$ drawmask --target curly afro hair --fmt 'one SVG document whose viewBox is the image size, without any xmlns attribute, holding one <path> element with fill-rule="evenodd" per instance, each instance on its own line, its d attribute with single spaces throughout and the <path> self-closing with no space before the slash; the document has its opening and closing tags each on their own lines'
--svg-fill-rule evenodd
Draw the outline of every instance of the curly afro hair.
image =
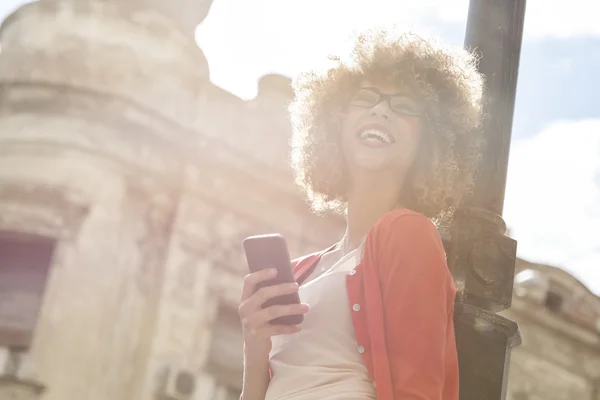
<svg viewBox="0 0 600 400">
<path fill-rule="evenodd" d="M 335 65 L 324 73 L 311 72 L 300 75 L 294 82 L 295 98 L 290 107 L 293 130 L 291 161 L 296 174 L 296 181 L 308 196 L 314 211 L 320 212 L 331 209 L 341 213 L 346 209 L 347 173 L 339 142 L 341 122 L 351 96 L 363 81 L 409 86 L 426 108 L 423 119 L 425 129 L 419 154 L 404 186 L 400 203 L 440 223 L 451 219 L 454 211 L 463 200 L 471 195 L 480 156 L 481 134 L 480 126 L 483 114 L 483 77 L 477 70 L 477 60 L 474 55 L 462 49 L 444 48 L 432 41 L 411 33 L 396 35 L 380 28 L 358 35 L 348 61 L 342 61 L 341 57 L 329 56 Z"/>
</svg>

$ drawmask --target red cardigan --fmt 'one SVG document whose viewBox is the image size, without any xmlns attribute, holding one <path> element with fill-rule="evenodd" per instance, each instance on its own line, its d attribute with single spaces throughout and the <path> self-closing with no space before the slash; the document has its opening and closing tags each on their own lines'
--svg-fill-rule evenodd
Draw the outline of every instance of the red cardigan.
<svg viewBox="0 0 600 400">
<path fill-rule="evenodd" d="M 422 215 L 404 208 L 388 213 L 376 223 L 367 236 L 362 262 L 347 277 L 347 289 L 358 350 L 361 354 L 375 387 L 379 400 L 457 400 L 459 379 L 453 317 L 455 290 L 452 276 L 446 264 L 445 254 L 439 233 L 429 219 Z M 301 283 L 311 273 L 326 250 L 293 261 L 295 279 Z"/>
</svg>

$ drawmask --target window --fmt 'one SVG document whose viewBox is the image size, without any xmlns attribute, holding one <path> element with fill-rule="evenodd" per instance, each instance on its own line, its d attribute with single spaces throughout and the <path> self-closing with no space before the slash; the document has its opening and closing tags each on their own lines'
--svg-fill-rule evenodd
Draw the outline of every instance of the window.
<svg viewBox="0 0 600 400">
<path fill-rule="evenodd" d="M 26 350 L 30 345 L 44 293 L 49 268 L 55 245 L 55 241 L 43 237 L 6 232 L 0 232 L 0 347 L 7 347 L 18 350 Z"/>
<path fill-rule="evenodd" d="M 557 293 L 552 291 L 548 291 L 545 302 L 546 307 L 551 311 L 554 312 L 558 312 L 562 310 L 563 300 L 562 296 L 561 295 Z"/>
<path fill-rule="evenodd" d="M 557 313 L 564 314 L 567 303 L 571 301 L 572 297 L 572 293 L 570 289 L 561 282 L 553 279 L 549 279 L 547 292 L 545 298 L 544 304 L 551 312 Z"/>
</svg>

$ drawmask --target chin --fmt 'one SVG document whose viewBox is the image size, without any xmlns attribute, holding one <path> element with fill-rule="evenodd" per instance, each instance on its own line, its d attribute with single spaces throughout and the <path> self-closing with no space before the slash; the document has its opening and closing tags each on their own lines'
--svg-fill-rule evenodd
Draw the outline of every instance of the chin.
<svg viewBox="0 0 600 400">
<path fill-rule="evenodd" d="M 378 160 L 357 160 L 355 167 L 356 170 L 359 170 L 372 172 L 385 171 L 389 170 L 389 166 L 385 163 Z"/>
<path fill-rule="evenodd" d="M 377 151 L 378 152 L 370 151 L 356 151 L 352 157 L 355 169 L 361 170 L 372 171 L 378 171 L 389 170 L 393 168 L 394 160 L 393 154 L 385 154 L 385 152 Z"/>
</svg>

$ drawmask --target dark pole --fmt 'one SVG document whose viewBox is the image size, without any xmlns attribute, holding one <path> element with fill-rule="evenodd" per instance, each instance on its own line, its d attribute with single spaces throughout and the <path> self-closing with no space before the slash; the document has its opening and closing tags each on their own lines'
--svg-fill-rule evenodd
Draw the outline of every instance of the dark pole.
<svg viewBox="0 0 600 400">
<path fill-rule="evenodd" d="M 480 55 L 479 69 L 486 78 L 487 115 L 482 128 L 486 144 L 482 152 L 482 161 L 473 198 L 458 211 L 451 227 L 448 258 L 458 290 L 455 314 L 455 325 L 460 367 L 460 400 L 503 400 L 506 396 L 509 363 L 511 348 L 521 343 L 517 323 L 495 314 L 511 305 L 516 255 L 516 242 L 505 236 L 506 226 L 502 218 L 508 161 L 525 11 L 525 0 L 470 0 L 469 12 L 464 46 Z"/>
<path fill-rule="evenodd" d="M 480 57 L 479 71 L 485 75 L 487 93 L 490 102 L 488 108 L 489 117 L 484 126 L 485 138 L 488 144 L 483 153 L 483 162 L 480 178 L 476 186 L 474 205 L 502 216 L 512 128 L 525 13 L 526 0 L 470 0 L 469 11 L 464 44 L 465 48 L 475 51 Z"/>
</svg>

